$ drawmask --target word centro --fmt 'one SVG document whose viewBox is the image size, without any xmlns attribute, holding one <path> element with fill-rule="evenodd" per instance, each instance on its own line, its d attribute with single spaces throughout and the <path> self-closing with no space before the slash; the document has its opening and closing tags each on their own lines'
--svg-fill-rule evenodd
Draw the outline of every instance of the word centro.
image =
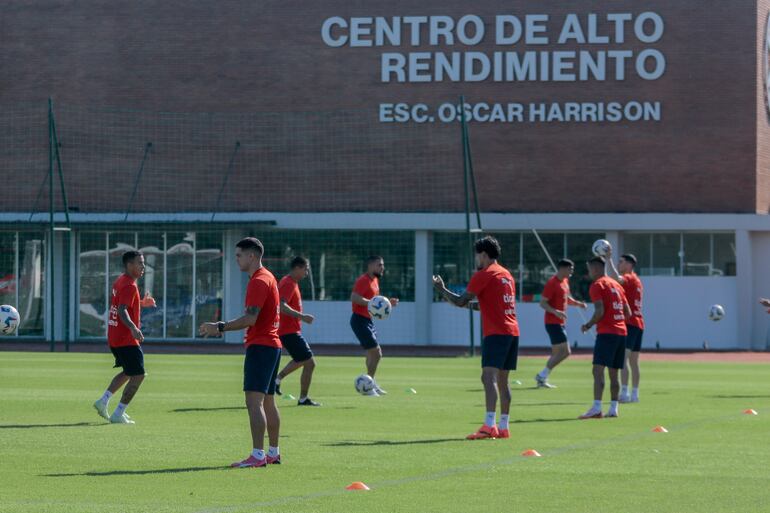
<svg viewBox="0 0 770 513">
<path fill-rule="evenodd" d="M 383 123 L 432 123 L 437 122 L 448 123 L 461 121 L 464 117 L 466 122 L 493 123 L 586 122 L 658 121 L 662 119 L 662 102 L 637 101 L 633 100 L 626 102 L 503 103 L 467 103 L 463 106 L 447 102 L 434 109 L 423 103 L 410 104 L 406 103 L 380 103 L 379 108 L 379 121 Z"/>
</svg>

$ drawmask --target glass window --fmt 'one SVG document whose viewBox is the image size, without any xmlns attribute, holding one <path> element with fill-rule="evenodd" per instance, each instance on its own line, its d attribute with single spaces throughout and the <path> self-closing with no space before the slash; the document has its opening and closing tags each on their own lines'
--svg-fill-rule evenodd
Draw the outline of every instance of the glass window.
<svg viewBox="0 0 770 513">
<path fill-rule="evenodd" d="M 652 235 L 648 233 L 625 233 L 623 236 L 623 254 L 631 254 L 635 256 L 637 260 L 636 272 L 640 275 L 650 275 L 654 274 L 652 268 L 652 259 L 651 255 L 652 241 Z M 618 258 L 620 255 L 616 255 Z"/>
<path fill-rule="evenodd" d="M 681 244 L 681 233 L 656 233 L 652 235 L 652 248 L 653 274 L 669 276 L 677 276 L 681 274 L 680 258 Z"/>
<path fill-rule="evenodd" d="M 731 276 L 736 276 L 736 254 L 735 237 L 734 233 L 724 234 L 717 233 L 713 235 L 713 258 L 712 271 L 714 275 Z"/>
<path fill-rule="evenodd" d="M 555 272 L 542 248 L 533 233 L 523 233 L 523 266 L 520 286 L 521 290 L 520 298 L 521 302 L 539 302 L 545 284 Z M 538 233 L 546 249 L 555 263 L 564 257 L 564 233 Z"/>
<path fill-rule="evenodd" d="M 148 291 L 156 301 L 157 308 L 141 308 L 141 328 L 145 337 L 154 338 L 163 338 L 164 302 L 164 238 L 162 233 L 140 232 L 138 236 L 138 246 L 145 258 L 145 272 L 138 282 L 139 291 L 142 296 Z"/>
<path fill-rule="evenodd" d="M 80 233 L 79 264 L 79 335 L 87 337 L 106 337 L 106 308 L 107 302 L 106 295 L 108 286 L 105 271 L 107 265 L 106 258 L 106 233 L 91 233 Z"/>
<path fill-rule="evenodd" d="M 16 306 L 16 232 L 0 232 L 0 304 L 7 304 Z"/>
<path fill-rule="evenodd" d="M 45 247 L 42 233 L 26 232 L 19 232 L 19 303 L 17 307 L 20 317 L 19 335 L 33 335 L 40 336 L 44 335 L 45 286 Z"/>
<path fill-rule="evenodd" d="M 433 273 L 442 276 L 448 289 L 458 294 L 464 292 L 472 268 L 471 263 L 472 254 L 469 245 L 469 238 L 466 232 L 435 232 L 433 236 Z M 434 292 L 434 301 L 440 301 L 439 295 Z M 516 259 L 518 268 L 518 256 Z"/>
<path fill-rule="evenodd" d="M 683 274 L 687 276 L 707 276 L 711 275 L 711 234 L 705 233 L 685 233 L 683 236 L 683 261 L 684 263 Z"/>
<path fill-rule="evenodd" d="M 192 303 L 193 255 L 195 239 L 195 234 L 191 232 L 171 232 L 166 234 L 167 254 L 167 265 L 166 274 L 167 280 L 166 295 L 166 337 L 171 338 L 193 338 L 192 313 Z"/>
<path fill-rule="evenodd" d="M 223 236 L 221 232 L 196 233 L 196 298 L 195 302 L 197 323 L 221 321 L 222 309 L 223 277 Z"/>
</svg>

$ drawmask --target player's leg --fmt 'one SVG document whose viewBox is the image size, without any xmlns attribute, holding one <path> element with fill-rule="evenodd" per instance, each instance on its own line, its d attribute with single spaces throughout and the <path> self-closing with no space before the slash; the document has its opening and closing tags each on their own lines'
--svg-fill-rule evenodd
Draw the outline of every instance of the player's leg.
<svg viewBox="0 0 770 513">
<path fill-rule="evenodd" d="M 298 358 L 296 354 L 297 353 L 297 349 L 299 334 L 286 334 L 280 336 L 281 343 L 291 357 L 291 361 L 279 372 L 275 382 L 276 382 L 275 394 L 282 395 L 280 384 L 285 377 L 296 370 L 302 367 L 302 362 L 305 358 Z"/>
<path fill-rule="evenodd" d="M 232 464 L 233 467 L 262 467 L 267 465 L 267 460 L 264 448 L 264 438 L 267 427 L 267 419 L 265 409 L 265 399 L 269 391 L 274 394 L 274 386 L 278 365 L 280 365 L 280 349 L 257 345 L 249 345 L 246 350 L 244 361 L 244 376 L 243 387 L 252 440 L 252 452 L 246 459 Z"/>
<path fill-rule="evenodd" d="M 511 394 L 509 382 L 509 373 L 517 368 L 519 337 L 510 336 L 511 342 L 502 368 L 499 372 L 497 382 L 500 399 L 500 408 L 501 414 L 498 426 L 498 434 L 499 438 L 509 438 L 509 419 L 511 399 Z"/>
<path fill-rule="evenodd" d="M 300 395 L 299 402 L 303 405 L 317 406 L 321 404 L 312 401 L 309 396 L 309 390 L 312 380 L 313 373 L 316 367 L 315 359 L 313 357 L 303 362 L 303 370 L 300 379 Z"/>
<path fill-rule="evenodd" d="M 629 402 L 639 402 L 639 395 L 640 373 L 639 361 L 640 353 L 639 351 L 628 351 L 628 364 L 630 368 L 632 379 L 632 391 Z"/>
<path fill-rule="evenodd" d="M 316 364 L 310 346 L 301 334 L 295 334 L 290 337 L 286 337 L 289 344 L 285 346 L 297 367 L 302 367 L 302 373 L 300 379 L 300 396 L 298 401 L 298 405 L 303 406 L 320 406 L 319 403 L 312 401 L 309 396 L 309 390 Z M 280 383 L 280 379 L 278 379 L 276 383 Z"/>
<path fill-rule="evenodd" d="M 622 335 L 612 335 L 611 338 L 614 342 L 615 350 L 612 360 L 608 366 L 608 372 L 610 380 L 610 386 L 611 400 L 610 407 L 607 413 L 608 417 L 618 417 L 618 408 L 620 388 L 619 375 L 620 371 L 625 367 L 626 351 L 626 337 Z"/>
<path fill-rule="evenodd" d="M 594 400 L 591 408 L 584 414 L 578 418 L 585 419 L 602 418 L 603 414 L 601 409 L 602 403 L 602 398 L 605 384 L 604 377 L 604 370 L 612 361 L 614 354 L 614 345 L 611 344 L 606 335 L 600 334 L 596 336 L 592 364 L 593 386 L 593 394 Z"/>
<path fill-rule="evenodd" d="M 279 445 L 280 425 L 280 414 L 275 399 L 276 376 L 280 365 L 280 349 L 275 349 L 275 362 L 266 395 L 264 401 L 264 407 L 269 444 L 266 458 L 267 464 L 281 464 Z"/>
<path fill-rule="evenodd" d="M 628 361 L 630 357 L 631 351 L 626 348 L 625 355 L 626 360 L 620 374 L 621 390 L 619 400 L 622 402 L 630 402 L 630 397 L 628 389 L 629 377 L 629 366 L 630 366 Z"/>
<path fill-rule="evenodd" d="M 102 418 L 109 420 L 110 416 L 108 412 L 109 401 L 114 394 L 118 392 L 123 385 L 130 379 L 122 370 L 121 372 L 114 376 L 114 377 L 101 397 L 94 402 L 93 406 Z"/>
<path fill-rule="evenodd" d="M 120 402 L 110 417 L 110 422 L 115 423 L 128 424 L 134 422 L 124 413 L 127 407 L 135 395 L 144 380 L 145 376 L 143 353 L 140 346 L 129 346 L 127 347 L 119 348 L 123 367 L 123 372 L 128 378 L 123 390 Z"/>
<path fill-rule="evenodd" d="M 372 320 L 354 313 L 351 317 L 350 325 L 362 348 L 366 351 L 365 356 L 365 363 L 368 375 L 374 379 L 379 363 L 382 358 L 382 352 L 376 338 L 376 331 Z M 381 389 L 375 379 L 375 387 L 368 395 L 376 396 L 388 393 Z"/>
<path fill-rule="evenodd" d="M 535 380 L 538 387 L 547 388 L 556 388 L 548 382 L 548 378 L 551 372 L 556 366 L 567 358 L 571 354 L 565 329 L 563 325 L 551 324 L 546 324 L 545 327 L 549 337 L 552 347 L 551 354 L 544 368 L 535 376 Z"/>
<path fill-rule="evenodd" d="M 280 389 L 280 385 L 283 379 L 287 377 L 290 374 L 303 366 L 304 365 L 300 362 L 292 360 L 278 373 L 276 380 L 276 395 L 283 395 Z"/>
<path fill-rule="evenodd" d="M 486 412 L 484 422 L 477 432 L 467 435 L 466 439 L 474 439 L 495 438 L 500 435 L 496 423 L 496 410 L 499 392 L 498 381 L 500 371 L 504 369 L 506 360 L 512 341 L 512 337 L 492 335 L 484 338 L 482 342 L 482 366 L 481 381 L 484 388 Z"/>
<path fill-rule="evenodd" d="M 368 375 L 374 378 L 380 361 L 382 358 L 382 354 L 381 349 L 379 345 L 375 346 L 377 347 L 370 348 L 366 350 L 366 357 L 365 361 Z"/>
</svg>

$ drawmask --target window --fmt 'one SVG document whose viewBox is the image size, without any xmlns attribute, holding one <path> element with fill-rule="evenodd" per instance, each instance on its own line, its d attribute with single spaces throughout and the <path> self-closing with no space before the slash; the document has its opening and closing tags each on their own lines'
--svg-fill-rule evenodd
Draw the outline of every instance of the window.
<svg viewBox="0 0 770 513">
<path fill-rule="evenodd" d="M 17 309 L 20 314 L 19 335 L 31 335 L 40 336 L 44 335 L 45 283 L 45 253 L 44 234 L 37 232 L 18 232 L 18 251 L 19 273 L 18 288 L 19 292 Z"/>
<path fill-rule="evenodd" d="M 106 233 L 81 233 L 79 251 L 79 279 L 80 283 L 79 318 L 80 336 L 94 336 L 99 337 L 106 336 L 106 315 L 108 291 L 109 284 L 105 272 L 107 255 L 106 248 Z"/>
<path fill-rule="evenodd" d="M 688 232 L 666 232 L 664 233 L 624 233 L 623 238 L 623 253 L 632 253 L 638 258 L 637 273 L 641 275 L 684 276 L 735 276 L 735 235 L 730 233 Z"/>
<path fill-rule="evenodd" d="M 683 236 L 683 275 L 688 276 L 708 276 L 712 275 L 711 235 L 706 233 L 685 233 Z"/>
</svg>

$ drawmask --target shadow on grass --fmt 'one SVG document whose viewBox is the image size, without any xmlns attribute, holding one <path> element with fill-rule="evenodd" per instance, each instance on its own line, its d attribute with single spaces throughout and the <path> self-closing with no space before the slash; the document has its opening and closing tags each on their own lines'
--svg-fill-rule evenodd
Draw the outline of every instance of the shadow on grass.
<svg viewBox="0 0 770 513">
<path fill-rule="evenodd" d="M 44 428 L 71 427 L 101 426 L 110 425 L 106 422 L 79 422 L 81 423 L 57 424 L 20 424 L 0 425 L 0 429 L 21 429 Z"/>
<path fill-rule="evenodd" d="M 190 467 L 162 469 L 138 470 L 123 470 L 101 471 L 93 471 L 78 473 L 44 474 L 40 477 L 74 477 L 78 476 L 99 477 L 131 475 L 167 474 L 207 471 L 212 470 L 223 470 L 232 468 L 228 466 L 210 466 L 208 467 Z"/>
<path fill-rule="evenodd" d="M 415 440 L 391 441 L 387 440 L 371 441 L 347 441 L 322 444 L 328 447 L 357 447 L 380 446 L 393 446 L 408 445 L 431 444 L 449 442 L 454 442 L 465 441 L 464 438 L 458 438 L 429 439 Z"/>
<path fill-rule="evenodd" d="M 537 419 L 526 419 L 510 420 L 509 422 L 510 424 L 533 423 L 561 422 L 578 421 L 577 415 L 572 417 L 566 418 L 544 419 L 541 418 Z"/>
<path fill-rule="evenodd" d="M 770 395 L 766 394 L 757 394 L 753 395 L 718 395 L 704 396 L 708 398 L 719 399 L 757 399 L 770 398 Z"/>
<path fill-rule="evenodd" d="M 223 411 L 236 410 L 244 410 L 247 408 L 244 406 L 240 406 L 238 407 L 225 407 L 203 408 L 182 408 L 170 410 L 171 413 L 176 413 L 199 412 Z"/>
</svg>

